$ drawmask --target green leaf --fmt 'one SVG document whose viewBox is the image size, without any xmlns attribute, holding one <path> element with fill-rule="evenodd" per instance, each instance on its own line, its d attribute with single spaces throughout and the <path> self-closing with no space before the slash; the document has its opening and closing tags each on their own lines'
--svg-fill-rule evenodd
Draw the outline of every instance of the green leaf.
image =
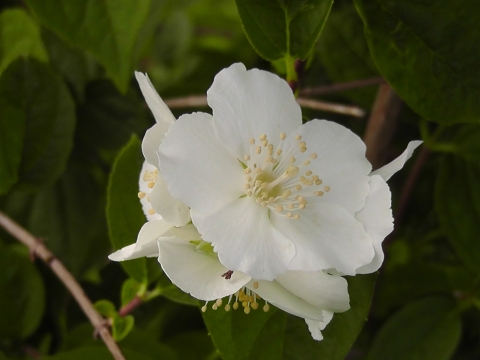
<svg viewBox="0 0 480 360">
<path fill-rule="evenodd" d="M 52 68 L 55 68 L 65 79 L 71 87 L 78 102 L 83 103 L 84 99 L 84 91 L 88 82 L 92 80 L 103 76 L 101 67 L 92 55 L 80 48 L 71 45 L 62 40 L 53 32 L 43 27 L 42 32 L 42 39 L 48 52 Z"/>
<path fill-rule="evenodd" d="M 402 360 L 406 359 L 419 360 L 446 360 L 450 359 L 459 341 L 461 330 L 461 323 L 459 315 L 455 308 L 455 302 L 449 298 L 433 297 L 416 301 L 408 304 L 388 320 L 379 332 L 374 340 L 367 358 L 369 360 Z"/>
<path fill-rule="evenodd" d="M 403 100 L 415 111 L 426 119 L 444 124 L 463 122 L 479 122 L 480 114 L 480 66 L 480 30 L 478 26 L 478 14 L 480 10 L 480 2 L 465 0 L 454 1 L 448 0 L 424 0 L 420 2 L 413 0 L 354 0 L 365 25 L 365 35 L 373 58 L 379 70 Z"/>
<path fill-rule="evenodd" d="M 117 314 L 117 312 L 115 306 L 111 301 L 105 300 L 100 300 L 94 303 L 94 305 L 95 309 L 99 312 L 98 313 L 105 317 L 110 318 L 114 318 Z"/>
<path fill-rule="evenodd" d="M 6 69 L 8 65 L 21 56 L 31 56 L 43 62 L 47 62 L 48 57 L 43 45 L 38 27 L 28 14 L 20 8 L 4 10 L 0 15 L 0 74 Z"/>
<path fill-rule="evenodd" d="M 118 316 L 120 315 L 116 315 L 113 317 L 112 332 L 113 336 L 116 341 L 118 342 L 125 338 L 133 328 L 134 326 L 134 317 L 131 315 L 127 315 L 124 317 Z"/>
<path fill-rule="evenodd" d="M 20 58 L 7 68 L 0 79 L 0 96 L 2 103 L 7 103 L 25 116 L 25 127 L 24 142 L 20 167 L 20 183 L 24 188 L 37 190 L 50 185 L 54 183 L 65 169 L 72 148 L 75 125 L 75 107 L 67 88 L 61 79 L 45 65 L 33 59 Z"/>
<path fill-rule="evenodd" d="M 480 167 L 474 166 L 460 158 L 452 155 L 447 155 L 442 161 L 437 179 L 435 191 L 435 206 L 439 217 L 441 228 L 444 233 L 448 238 L 453 248 L 462 261 L 471 269 L 480 272 L 480 248 L 477 241 L 480 237 L 480 228 L 478 225 L 480 221 L 480 189 L 478 185 L 480 182 Z"/>
<path fill-rule="evenodd" d="M 37 236 L 41 237 L 52 251 L 64 264 L 74 276 L 79 277 L 94 267 L 97 269 L 105 263 L 107 252 L 109 247 L 105 214 L 105 205 L 104 182 L 100 183 L 87 171 L 72 164 L 55 184 L 33 195 L 17 191 L 11 193 L 6 200 L 5 211 L 10 214 L 30 231 Z"/>
<path fill-rule="evenodd" d="M 135 243 L 139 231 L 146 220 L 142 210 L 140 202 L 138 198 L 138 180 L 142 165 L 141 146 L 140 140 L 136 136 L 132 136 L 130 140 L 122 149 L 119 153 L 115 161 L 109 178 L 107 208 L 107 215 L 110 238 L 113 248 L 117 250 L 131 244 Z M 129 276 L 141 283 L 145 282 L 147 278 L 146 264 L 144 257 L 139 259 L 124 261 L 120 263 Z"/>
<path fill-rule="evenodd" d="M 7 192 L 18 180 L 18 174 L 20 166 L 23 147 L 23 142 L 25 127 L 25 113 L 10 104 L 2 98 L 0 98 L 0 194 Z"/>
<path fill-rule="evenodd" d="M 480 167 L 480 125 L 474 124 L 469 124 L 467 125 L 463 125 L 456 134 L 453 140 L 453 145 L 456 153 L 461 156 L 466 160 Z"/>
<path fill-rule="evenodd" d="M 203 315 L 206 324 L 216 346 L 225 360 L 250 359 L 316 359 L 343 360 L 359 333 L 368 314 L 376 275 L 363 276 L 347 277 L 351 302 L 351 309 L 344 313 L 334 315 L 333 319 L 323 332 L 324 339 L 320 342 L 313 340 L 304 319 L 290 315 L 273 307 L 266 313 L 261 310 L 263 305 L 246 315 L 240 310 L 226 312 L 222 306 L 216 311 L 212 310 L 211 305 Z"/>
<path fill-rule="evenodd" d="M 45 310 L 45 290 L 43 281 L 36 267 L 29 258 L 27 249 L 22 246 L 6 246 L 0 244 L 0 307 L 2 310 L 0 313 L 0 338 L 6 339 L 11 338 L 24 338 L 32 334 L 38 326 Z"/>
<path fill-rule="evenodd" d="M 123 283 L 121 293 L 121 305 L 122 307 L 126 305 L 132 301 L 136 296 L 143 296 L 146 290 L 146 286 L 138 282 L 134 279 L 133 278 L 129 278 Z"/>
<path fill-rule="evenodd" d="M 339 7 L 333 7 L 328 19 L 322 32 L 322 36 L 316 47 L 316 53 L 324 67 L 329 79 L 335 82 L 341 82 L 350 81 L 372 77 L 379 75 L 378 71 L 371 58 L 366 41 L 363 35 L 363 24 L 352 3 Z M 377 92 L 377 86 L 368 87 L 342 92 L 347 97 L 359 105 L 370 108 Z"/>
<path fill-rule="evenodd" d="M 134 70 L 136 45 L 139 40 L 139 34 L 143 24 L 147 17 L 150 6 L 150 0 L 94 0 L 78 1 L 62 0 L 45 2 L 44 0 L 27 0 L 26 3 L 34 15 L 38 18 L 41 23 L 52 30 L 60 37 L 73 45 L 81 47 L 91 52 L 104 67 L 117 86 L 122 92 L 126 91 Z"/>
<path fill-rule="evenodd" d="M 121 95 L 112 83 L 107 80 L 103 79 L 93 81 L 88 84 L 85 90 L 85 102 L 79 106 L 78 113 L 78 121 L 77 134 L 79 141 L 91 147 L 103 149 L 110 149 L 117 150 L 130 140 L 132 133 L 140 134 L 149 126 L 142 107 L 143 103 L 138 100 L 133 91 L 129 91 L 126 95 Z"/>
<path fill-rule="evenodd" d="M 321 32 L 332 6 L 333 0 L 265 0 L 261 1 L 253 0 L 236 0 L 237 8 L 246 34 L 250 42 L 259 55 L 270 61 L 274 61 L 283 58 L 296 59 L 294 58 L 306 59 L 310 53 Z"/>
</svg>

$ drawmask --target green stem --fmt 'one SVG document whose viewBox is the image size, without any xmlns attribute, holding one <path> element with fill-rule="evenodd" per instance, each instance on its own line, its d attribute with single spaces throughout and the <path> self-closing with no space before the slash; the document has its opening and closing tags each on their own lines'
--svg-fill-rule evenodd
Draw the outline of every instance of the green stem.
<svg viewBox="0 0 480 360">
<path fill-rule="evenodd" d="M 289 55 L 285 55 L 285 59 L 287 75 L 286 79 L 288 83 L 292 82 L 296 82 L 298 81 L 298 77 L 295 68 L 295 60 L 291 57 Z"/>
</svg>

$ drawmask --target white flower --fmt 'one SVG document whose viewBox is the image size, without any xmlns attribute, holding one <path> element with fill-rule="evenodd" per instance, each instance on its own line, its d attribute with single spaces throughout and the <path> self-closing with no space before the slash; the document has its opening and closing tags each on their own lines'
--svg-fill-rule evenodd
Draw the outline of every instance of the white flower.
<svg viewBox="0 0 480 360">
<path fill-rule="evenodd" d="M 342 312 L 349 309 L 349 298 L 346 280 L 339 276 L 330 275 L 321 271 L 314 272 L 288 271 L 273 281 L 255 280 L 243 273 L 230 271 L 220 263 L 210 244 L 202 240 L 200 235 L 193 225 L 175 227 L 163 220 L 153 220 L 145 224 L 139 233 L 137 243 L 129 246 L 110 255 L 110 259 L 118 261 L 132 259 L 143 256 L 157 256 L 164 271 L 176 286 L 200 300 L 213 301 L 212 309 L 216 310 L 221 307 L 226 311 L 242 308 L 246 314 L 261 307 L 263 311 L 269 311 L 269 303 L 291 314 L 304 318 L 314 339 L 319 340 L 323 338 L 321 332 L 332 318 L 334 312 Z M 223 297 L 228 297 L 227 303 L 223 304 Z M 201 310 L 207 312 L 207 303 Z"/>
<path fill-rule="evenodd" d="M 206 96 L 214 114 L 197 113 L 181 116 L 169 129 L 158 151 L 161 172 L 173 197 L 181 200 L 191 208 L 191 216 L 204 241 L 211 243 L 221 263 L 230 270 L 247 274 L 255 279 L 272 280 L 289 270 L 314 271 L 333 269 L 348 275 L 370 272 L 378 269 L 383 259 L 381 242 L 393 229 L 391 210 L 391 195 L 385 180 L 401 168 L 420 142 L 412 142 L 399 159 L 371 174 L 371 166 L 365 157 L 365 146 L 359 137 L 341 125 L 323 120 L 314 120 L 302 125 L 301 111 L 287 83 L 273 74 L 256 69 L 247 71 L 242 64 L 234 64 L 217 75 Z"/>
<path fill-rule="evenodd" d="M 177 227 L 184 225 L 190 221 L 190 216 L 189 209 L 183 202 L 172 197 L 168 191 L 167 186 L 161 175 L 158 171 L 159 163 L 157 152 L 169 127 L 175 122 L 175 118 L 169 109 L 157 93 L 147 76 L 138 72 L 134 72 L 146 101 L 156 120 L 156 124 L 146 131 L 142 144 L 142 151 L 146 160 L 140 175 L 140 190 L 139 195 L 146 215 L 149 220 L 163 218 Z"/>
</svg>

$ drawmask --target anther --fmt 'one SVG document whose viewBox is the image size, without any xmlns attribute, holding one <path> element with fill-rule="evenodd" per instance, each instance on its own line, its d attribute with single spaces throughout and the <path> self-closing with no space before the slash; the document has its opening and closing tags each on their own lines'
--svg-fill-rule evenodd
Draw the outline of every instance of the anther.
<svg viewBox="0 0 480 360">
<path fill-rule="evenodd" d="M 145 192 L 139 192 L 138 194 L 138 198 L 142 199 L 143 198 L 147 195 L 146 194 Z"/>
<path fill-rule="evenodd" d="M 296 185 L 295 187 L 297 191 L 298 191 L 302 190 L 302 186 L 300 185 Z"/>
<path fill-rule="evenodd" d="M 323 196 L 324 194 L 324 192 L 322 191 L 316 191 L 313 193 L 317 196 Z"/>
<path fill-rule="evenodd" d="M 247 306 L 246 308 L 245 306 L 244 313 L 248 315 L 250 312 L 250 307 Z"/>
<path fill-rule="evenodd" d="M 244 155 L 244 160 L 246 161 L 250 160 L 250 156 L 248 155 Z"/>
<path fill-rule="evenodd" d="M 319 179 L 315 181 L 316 186 L 317 185 L 321 185 L 323 181 L 320 179 Z"/>
<path fill-rule="evenodd" d="M 284 199 L 285 199 L 291 195 L 291 191 L 289 190 L 285 190 L 282 196 Z"/>
<path fill-rule="evenodd" d="M 287 208 L 290 209 L 294 209 L 294 205 L 295 204 L 291 203 L 287 205 Z"/>
<path fill-rule="evenodd" d="M 284 140 L 286 138 L 286 134 L 285 133 L 281 133 L 280 136 L 280 140 Z"/>
<path fill-rule="evenodd" d="M 225 310 L 226 312 L 230 311 L 231 307 L 230 304 L 226 304 L 225 306 Z"/>
<path fill-rule="evenodd" d="M 306 147 L 306 142 L 304 141 L 300 141 L 302 142 L 299 142 L 298 146 L 301 147 Z"/>
<path fill-rule="evenodd" d="M 315 159 L 317 158 L 317 154 L 316 153 L 312 153 L 310 156 L 310 158 Z"/>
<path fill-rule="evenodd" d="M 304 160 L 304 165 L 309 165 L 310 163 L 309 159 L 308 161 L 307 159 L 305 162 Z"/>
<path fill-rule="evenodd" d="M 290 158 L 290 163 L 292 163 L 292 164 L 297 160 L 293 157 Z"/>
<path fill-rule="evenodd" d="M 298 220 L 300 217 L 300 215 L 296 214 L 293 216 L 293 219 Z"/>
<path fill-rule="evenodd" d="M 312 171 L 308 171 L 304 174 L 307 176 L 308 176 L 312 175 Z"/>
<path fill-rule="evenodd" d="M 282 150 L 280 149 L 279 148 L 276 152 L 277 157 L 278 156 L 282 154 Z"/>
<path fill-rule="evenodd" d="M 255 145 L 255 139 L 254 138 L 250 138 L 249 143 L 253 145 L 254 143 Z"/>
<path fill-rule="evenodd" d="M 233 309 L 236 310 L 238 309 L 239 305 L 237 301 L 233 304 Z"/>
<path fill-rule="evenodd" d="M 268 312 L 270 308 L 271 307 L 267 304 L 266 303 L 263 307 L 263 311 L 266 312 Z"/>
<path fill-rule="evenodd" d="M 155 186 L 155 182 L 151 181 L 153 182 L 150 182 L 146 185 L 150 188 L 153 188 Z"/>
<path fill-rule="evenodd" d="M 212 305 L 212 309 L 215 310 L 217 310 L 218 307 L 216 303 Z"/>
<path fill-rule="evenodd" d="M 299 180 L 302 182 L 303 182 L 307 179 L 303 176 L 300 176 Z"/>
<path fill-rule="evenodd" d="M 222 299 L 220 298 L 216 300 L 216 304 L 219 308 L 222 304 Z"/>
<path fill-rule="evenodd" d="M 253 302 L 251 305 L 251 307 L 253 310 L 257 310 L 258 308 L 258 303 L 257 302 Z"/>
<path fill-rule="evenodd" d="M 300 204 L 299 207 L 299 209 L 303 209 L 307 206 L 304 204 Z"/>
<path fill-rule="evenodd" d="M 244 171 L 245 174 L 250 174 L 251 172 L 251 170 L 248 166 Z"/>
<path fill-rule="evenodd" d="M 259 139 L 262 141 L 266 140 L 267 136 L 266 134 L 262 134 Z"/>
<path fill-rule="evenodd" d="M 300 152 L 304 153 L 305 152 L 307 151 L 307 147 L 304 146 L 300 148 Z"/>
<path fill-rule="evenodd" d="M 261 153 L 261 148 L 262 147 L 258 146 L 256 148 L 256 153 L 259 154 Z"/>
<path fill-rule="evenodd" d="M 201 310 L 202 312 L 206 312 L 207 308 L 207 306 L 205 305 L 203 306 L 202 306 Z"/>
<path fill-rule="evenodd" d="M 279 212 L 283 211 L 283 207 L 281 205 L 277 205 L 276 210 L 278 212 Z"/>
<path fill-rule="evenodd" d="M 324 189 L 325 192 L 329 192 L 330 191 L 330 187 L 329 186 L 325 186 Z"/>
<path fill-rule="evenodd" d="M 292 216 L 292 215 L 289 211 L 286 215 L 286 217 L 290 219 Z"/>
<path fill-rule="evenodd" d="M 317 175 L 313 175 L 312 178 L 313 181 L 315 181 L 319 180 L 319 177 Z"/>
<path fill-rule="evenodd" d="M 151 215 L 154 215 L 155 214 L 155 210 L 153 209 L 151 209 L 147 212 Z"/>
<path fill-rule="evenodd" d="M 268 144 L 268 140 L 263 140 L 262 143 L 262 144 L 265 148 Z"/>
<path fill-rule="evenodd" d="M 303 137 L 301 135 L 297 135 L 295 138 L 296 141 L 297 139 L 297 141 L 301 139 Z"/>
<path fill-rule="evenodd" d="M 258 289 L 259 285 L 260 284 L 256 281 L 254 281 L 253 285 L 255 289 Z"/>
</svg>

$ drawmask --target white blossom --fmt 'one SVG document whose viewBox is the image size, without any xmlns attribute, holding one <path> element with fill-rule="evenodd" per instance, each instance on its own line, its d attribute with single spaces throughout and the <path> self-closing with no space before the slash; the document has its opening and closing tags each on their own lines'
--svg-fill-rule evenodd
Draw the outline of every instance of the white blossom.
<svg viewBox="0 0 480 360">
<path fill-rule="evenodd" d="M 203 240 L 211 244 L 221 264 L 230 270 L 246 274 L 258 280 L 273 280 L 288 270 L 315 272 L 330 269 L 349 275 L 376 271 L 383 260 L 381 241 L 394 229 L 391 208 L 391 194 L 385 180 L 401 168 L 421 141 L 412 142 L 404 154 L 390 164 L 372 173 L 370 164 L 365 157 L 365 145 L 358 136 L 343 126 L 324 120 L 311 120 L 303 125 L 300 109 L 287 83 L 275 75 L 256 69 L 247 71 L 242 64 L 235 64 L 218 74 L 207 93 L 208 103 L 213 110 L 213 116 L 205 113 L 195 113 L 181 116 L 168 130 L 158 151 L 161 172 L 173 197 L 182 201 L 191 209 L 191 217 Z"/>
</svg>

